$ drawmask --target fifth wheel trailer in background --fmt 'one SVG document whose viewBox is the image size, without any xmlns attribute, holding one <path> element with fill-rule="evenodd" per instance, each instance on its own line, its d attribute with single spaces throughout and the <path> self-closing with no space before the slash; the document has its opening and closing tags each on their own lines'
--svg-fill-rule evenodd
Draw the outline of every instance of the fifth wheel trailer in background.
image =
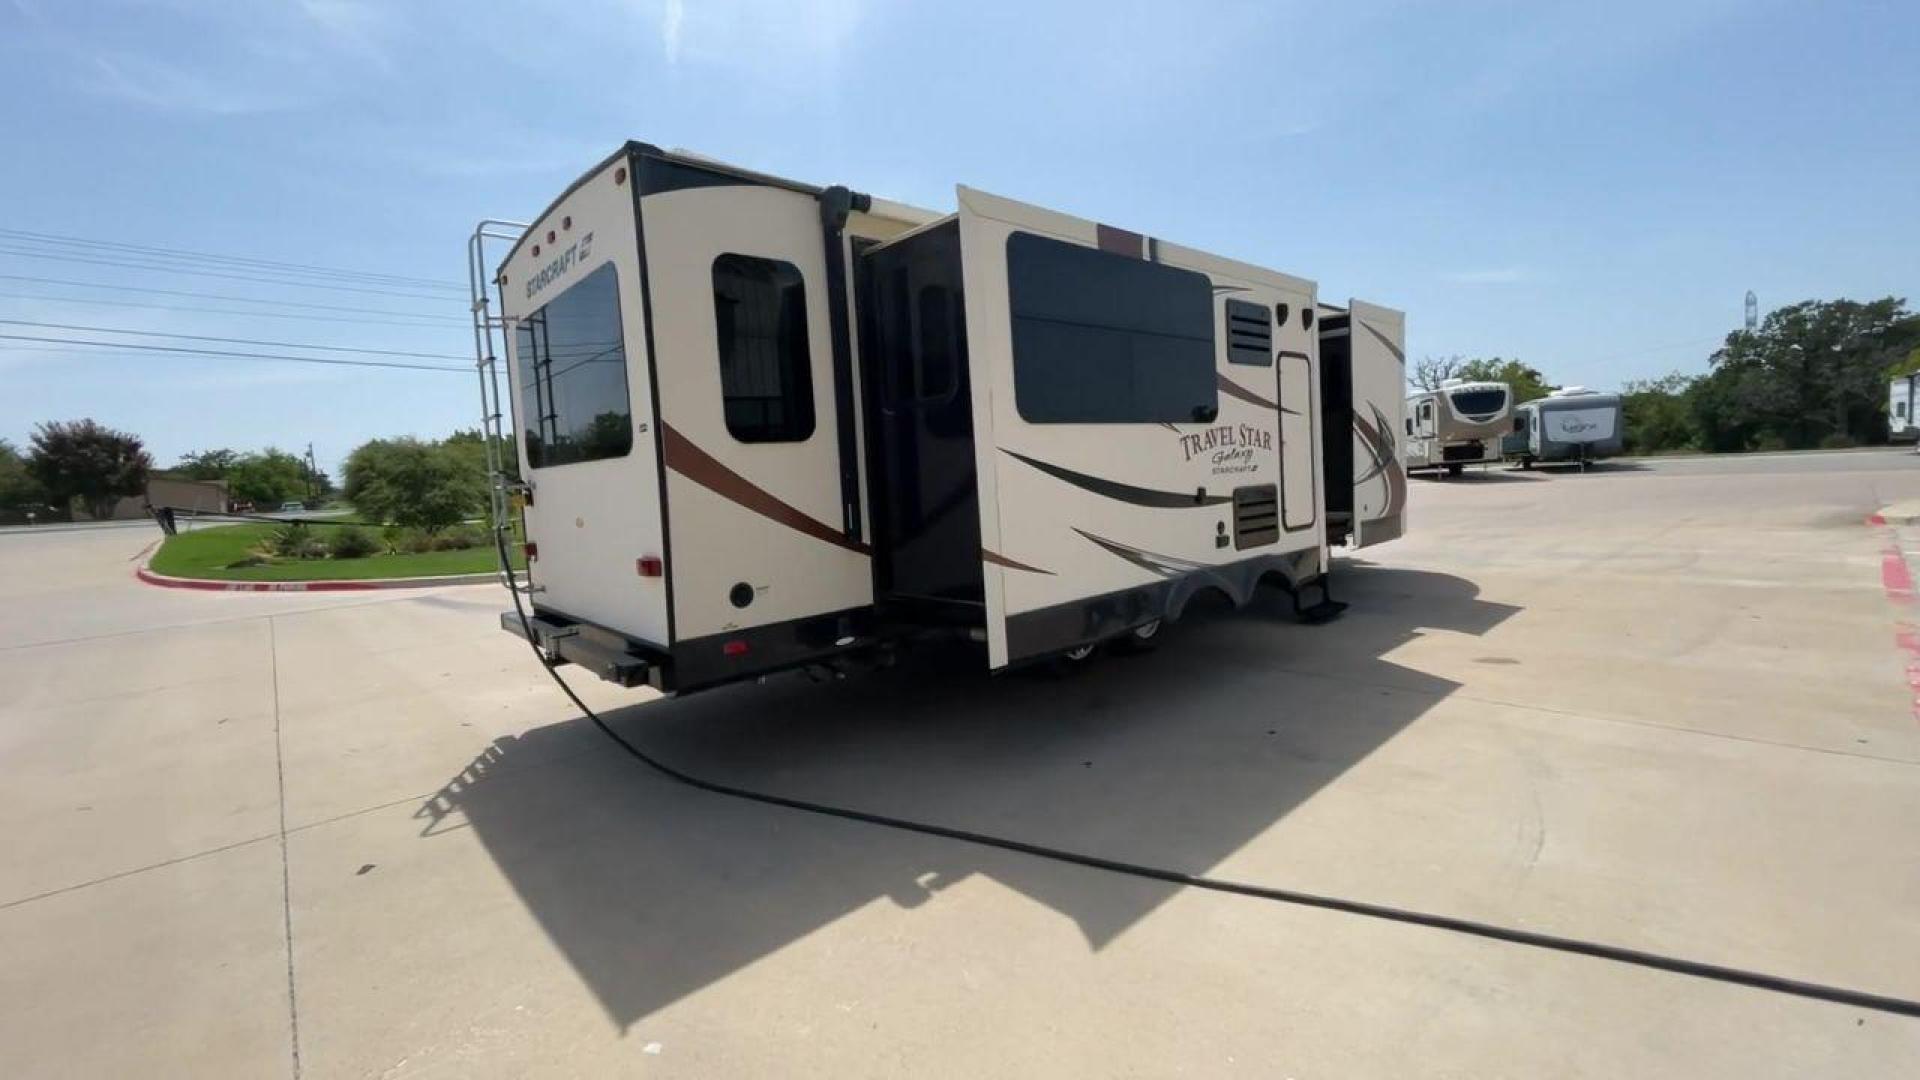
<svg viewBox="0 0 1920 1080">
<path fill-rule="evenodd" d="M 1526 469 L 1536 463 L 1590 462 L 1618 455 L 1624 451 L 1623 407 L 1620 397 L 1579 387 L 1568 387 L 1553 392 L 1547 397 L 1525 402 L 1516 408 L 1513 433 L 1509 436 L 1507 455 Z"/>
<path fill-rule="evenodd" d="M 983 643 L 987 668 L 1089 656 L 1103 641 L 1143 643 L 1202 591 L 1245 605 L 1261 583 L 1285 588 L 1310 617 L 1339 610 L 1325 590 L 1334 541 L 1366 545 L 1399 535 L 1407 487 L 1393 444 L 1402 427 L 1403 316 L 1358 302 L 1335 320 L 1361 322 L 1364 343 L 1323 364 L 1314 282 L 963 187 L 945 216 L 631 142 L 585 174 L 530 225 L 483 224 L 469 249 L 489 445 L 517 454 L 521 483 L 496 470 L 497 522 L 522 510 L 534 640 L 550 658 L 578 662 L 611 681 L 683 692 L 806 665 L 836 666 L 924 633 L 954 633 Z M 512 246 L 496 267 L 485 254 L 489 237 Z"/>
<path fill-rule="evenodd" d="M 1889 441 L 1896 443 L 1913 443 L 1920 440 L 1920 415 L 1916 415 L 1916 407 L 1920 405 L 1920 374 L 1909 374 L 1896 377 L 1890 380 L 1888 421 L 1889 425 Z"/>
<path fill-rule="evenodd" d="M 1491 463 L 1501 461 L 1503 436 L 1511 430 L 1511 391 L 1505 383 L 1453 381 L 1437 389 L 1408 396 L 1403 424 L 1406 435 L 1405 465 L 1408 471 L 1442 471 L 1458 477 L 1466 465 Z"/>
</svg>

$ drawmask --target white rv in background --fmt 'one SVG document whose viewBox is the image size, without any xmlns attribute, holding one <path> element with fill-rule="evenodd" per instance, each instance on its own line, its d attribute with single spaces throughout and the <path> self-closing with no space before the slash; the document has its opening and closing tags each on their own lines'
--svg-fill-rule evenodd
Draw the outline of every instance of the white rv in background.
<svg viewBox="0 0 1920 1080">
<path fill-rule="evenodd" d="M 551 659 L 578 662 L 612 681 L 682 692 L 805 665 L 837 666 L 919 634 L 956 633 L 983 643 L 991 670 L 1046 659 L 1084 660 L 1103 642 L 1144 643 L 1201 591 L 1246 604 L 1261 583 L 1282 586 L 1310 618 L 1338 611 L 1326 589 L 1334 541 L 1369 544 L 1399 536 L 1407 486 L 1393 447 L 1402 420 L 1403 316 L 1358 302 L 1325 322 L 1364 327 L 1355 348 L 1324 348 L 1313 282 L 960 186 L 956 212 L 939 216 L 836 187 L 818 188 L 632 142 L 589 171 L 530 225 L 482 224 L 470 246 L 485 420 L 518 454 L 522 485 L 496 470 L 497 521 L 522 510 L 534 640 Z M 486 254 L 489 237 L 512 246 L 496 268 Z"/>
<path fill-rule="evenodd" d="M 1406 398 L 1405 432 L 1407 436 L 1405 462 L 1408 471 L 1443 470 L 1450 476 L 1459 476 L 1466 465 L 1499 462 L 1502 458 L 1502 439 L 1511 429 L 1512 399 L 1509 387 L 1504 383 L 1451 380 L 1438 390 L 1419 392 Z"/>
<path fill-rule="evenodd" d="M 1889 441 L 1897 443 L 1909 443 L 1920 442 L 1920 417 L 1916 417 L 1916 406 L 1920 406 L 1920 374 L 1910 374 L 1891 379 L 1888 415 Z"/>
<path fill-rule="evenodd" d="M 1603 393 L 1576 385 L 1553 390 L 1547 397 L 1527 401 L 1514 408 L 1514 432 L 1507 437 L 1505 453 L 1524 469 L 1539 463 L 1575 462 L 1584 469 L 1588 463 L 1620 455 L 1624 450 L 1624 409 L 1619 395 Z"/>
</svg>

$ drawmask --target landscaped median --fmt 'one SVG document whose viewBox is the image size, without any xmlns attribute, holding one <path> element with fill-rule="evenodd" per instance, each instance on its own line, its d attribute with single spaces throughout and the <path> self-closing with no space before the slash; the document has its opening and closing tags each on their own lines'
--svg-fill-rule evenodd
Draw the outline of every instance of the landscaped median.
<svg viewBox="0 0 1920 1080">
<path fill-rule="evenodd" d="M 234 591 L 317 591 L 419 587 L 490 580 L 497 568 L 491 533 L 468 525 L 431 535 L 350 525 L 307 523 L 294 527 L 269 524 L 243 524 L 194 529 L 167 538 L 137 575 L 144 581 L 159 586 Z M 524 565 L 516 552 L 516 567 Z"/>
</svg>

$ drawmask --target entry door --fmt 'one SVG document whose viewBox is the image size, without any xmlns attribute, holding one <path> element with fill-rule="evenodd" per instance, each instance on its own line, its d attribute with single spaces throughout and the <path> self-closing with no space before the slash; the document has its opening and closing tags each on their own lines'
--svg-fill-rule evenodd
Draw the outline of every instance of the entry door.
<svg viewBox="0 0 1920 1080">
<path fill-rule="evenodd" d="M 842 498 L 840 425 L 853 419 L 836 415 L 826 267 L 818 203 L 805 193 L 750 183 L 718 183 L 654 191 L 642 186 L 642 242 L 647 266 L 667 498 L 668 566 L 676 644 L 758 628 L 778 636 L 780 625 L 872 604 L 869 548 L 848 532 Z"/>
</svg>

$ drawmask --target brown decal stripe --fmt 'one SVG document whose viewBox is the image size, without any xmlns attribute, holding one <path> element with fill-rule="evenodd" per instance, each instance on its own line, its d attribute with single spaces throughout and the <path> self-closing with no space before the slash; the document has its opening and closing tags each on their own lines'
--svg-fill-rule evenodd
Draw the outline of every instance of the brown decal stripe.
<svg viewBox="0 0 1920 1080">
<path fill-rule="evenodd" d="M 1003 447 L 1002 451 L 1038 470 L 1100 496 L 1144 507 L 1173 509 L 1231 503 L 1231 495 L 1209 495 L 1201 493 L 1171 492 L 1140 487 L 1085 474 L 1027 456 Z"/>
<path fill-rule="evenodd" d="M 747 509 L 813 538 L 864 555 L 872 555 L 871 546 L 848 538 L 841 531 L 815 519 L 744 478 L 694 444 L 670 425 L 662 422 L 661 431 L 666 467 L 707 489 Z"/>
<path fill-rule="evenodd" d="M 1279 403 L 1264 398 L 1233 381 L 1222 373 L 1217 373 L 1217 381 L 1220 392 L 1237 399 L 1263 408 L 1272 409 L 1290 415 L 1299 415 L 1297 411 L 1283 407 Z M 1283 352 L 1282 356 L 1295 355 Z"/>
<path fill-rule="evenodd" d="M 1157 554 L 1096 535 L 1080 528 L 1069 526 L 1077 533 L 1094 544 L 1124 560 L 1161 577 L 1170 577 L 1180 574 L 1208 568 L 1208 564 L 1191 560 Z"/>
<path fill-rule="evenodd" d="M 980 552 L 983 561 L 990 564 L 1012 569 L 1052 576 L 1056 576 L 1053 571 L 1047 570 L 1022 563 L 999 554 L 983 547 Z"/>
<path fill-rule="evenodd" d="M 1403 366 L 1406 358 L 1403 349 L 1384 334 L 1367 322 L 1360 320 L 1360 325 L 1376 338 Z"/>
<path fill-rule="evenodd" d="M 1145 238 L 1140 234 L 1096 223 L 1097 246 L 1100 250 L 1135 258 L 1143 258 L 1145 250 Z"/>
<path fill-rule="evenodd" d="M 1397 457 L 1398 451 L 1393 428 L 1377 405 L 1370 404 L 1374 422 L 1370 424 L 1356 411 L 1353 415 L 1353 424 L 1372 460 L 1372 464 L 1368 471 L 1356 481 L 1356 487 L 1378 475 L 1383 477 L 1387 488 L 1387 498 L 1383 516 L 1393 517 L 1399 514 L 1406 504 L 1407 492 L 1406 474 Z"/>
</svg>

